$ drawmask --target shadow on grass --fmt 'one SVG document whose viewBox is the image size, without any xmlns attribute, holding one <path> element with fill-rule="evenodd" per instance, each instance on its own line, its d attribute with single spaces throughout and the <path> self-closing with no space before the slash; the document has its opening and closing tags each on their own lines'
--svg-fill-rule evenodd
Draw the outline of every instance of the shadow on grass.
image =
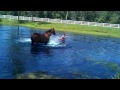
<svg viewBox="0 0 120 90">
<path fill-rule="evenodd" d="M 52 24 L 49 22 L 35 22 L 38 24 Z"/>
<path fill-rule="evenodd" d="M 24 20 L 25 21 L 21 20 L 19 22 L 20 24 L 29 23 L 41 25 L 42 24 L 52 24 L 50 22 L 38 21 L 40 22 L 36 21 L 32 21 Z"/>
</svg>

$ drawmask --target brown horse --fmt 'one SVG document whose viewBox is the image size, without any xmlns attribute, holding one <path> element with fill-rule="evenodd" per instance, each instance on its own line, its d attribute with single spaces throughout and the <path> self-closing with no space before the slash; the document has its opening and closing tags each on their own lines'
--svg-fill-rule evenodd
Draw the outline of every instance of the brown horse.
<svg viewBox="0 0 120 90">
<path fill-rule="evenodd" d="M 55 30 L 56 29 L 52 28 L 48 30 L 44 33 L 42 34 L 37 33 L 33 33 L 31 36 L 31 43 L 32 41 L 31 45 L 42 43 L 46 45 L 49 41 L 50 35 L 51 37 L 51 34 L 55 35 L 56 33 L 55 34 Z"/>
</svg>

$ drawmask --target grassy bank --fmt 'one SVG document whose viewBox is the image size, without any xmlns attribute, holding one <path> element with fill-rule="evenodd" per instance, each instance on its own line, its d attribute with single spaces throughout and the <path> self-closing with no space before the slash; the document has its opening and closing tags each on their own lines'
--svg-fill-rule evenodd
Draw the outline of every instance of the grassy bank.
<svg viewBox="0 0 120 90">
<path fill-rule="evenodd" d="M 115 37 L 119 37 L 120 39 L 120 29 L 116 28 L 103 27 L 97 26 L 96 27 L 94 26 L 78 25 L 68 24 L 67 25 L 63 24 L 51 23 L 25 23 L 20 25 L 31 27 L 33 28 L 48 29 L 49 29 L 53 27 L 58 31 L 70 32 L 75 33 L 86 34 L 93 35 L 106 36 Z"/>
<path fill-rule="evenodd" d="M 18 25 L 18 20 L 6 19 L 0 19 L 0 24 L 11 25 Z"/>
<path fill-rule="evenodd" d="M 115 37 L 120 38 L 120 29 L 118 28 L 111 28 L 107 27 L 93 26 L 81 25 L 67 24 L 50 23 L 44 22 L 33 22 L 21 21 L 19 24 L 20 25 L 29 27 L 34 28 L 45 29 L 56 28 L 54 29 L 58 31 L 69 32 L 83 34 L 95 35 L 111 37 Z M 16 20 L 2 20 L 1 19 L 0 24 L 2 24 L 17 25 L 18 25 L 18 23 Z"/>
</svg>

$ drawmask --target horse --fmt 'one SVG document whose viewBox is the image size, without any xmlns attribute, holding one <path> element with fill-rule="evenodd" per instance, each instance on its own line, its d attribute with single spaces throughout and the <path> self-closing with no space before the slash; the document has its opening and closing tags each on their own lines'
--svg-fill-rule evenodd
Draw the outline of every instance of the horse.
<svg viewBox="0 0 120 90">
<path fill-rule="evenodd" d="M 48 41 L 49 43 L 49 39 L 52 33 L 53 35 L 57 34 L 55 33 L 55 29 L 53 28 L 52 28 L 48 30 L 44 33 L 42 34 L 37 33 L 33 33 L 31 36 L 31 45 L 42 43 L 42 44 L 47 45 Z"/>
</svg>

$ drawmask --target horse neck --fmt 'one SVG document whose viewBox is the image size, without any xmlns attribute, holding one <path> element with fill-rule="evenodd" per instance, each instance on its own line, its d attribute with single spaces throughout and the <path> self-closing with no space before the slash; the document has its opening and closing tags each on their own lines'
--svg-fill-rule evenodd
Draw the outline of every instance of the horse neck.
<svg viewBox="0 0 120 90">
<path fill-rule="evenodd" d="M 48 31 L 48 35 L 51 36 L 52 32 L 52 29 L 49 33 Z"/>
<path fill-rule="evenodd" d="M 47 32 L 47 33 L 44 34 L 49 38 L 51 36 L 51 32 Z"/>
</svg>

